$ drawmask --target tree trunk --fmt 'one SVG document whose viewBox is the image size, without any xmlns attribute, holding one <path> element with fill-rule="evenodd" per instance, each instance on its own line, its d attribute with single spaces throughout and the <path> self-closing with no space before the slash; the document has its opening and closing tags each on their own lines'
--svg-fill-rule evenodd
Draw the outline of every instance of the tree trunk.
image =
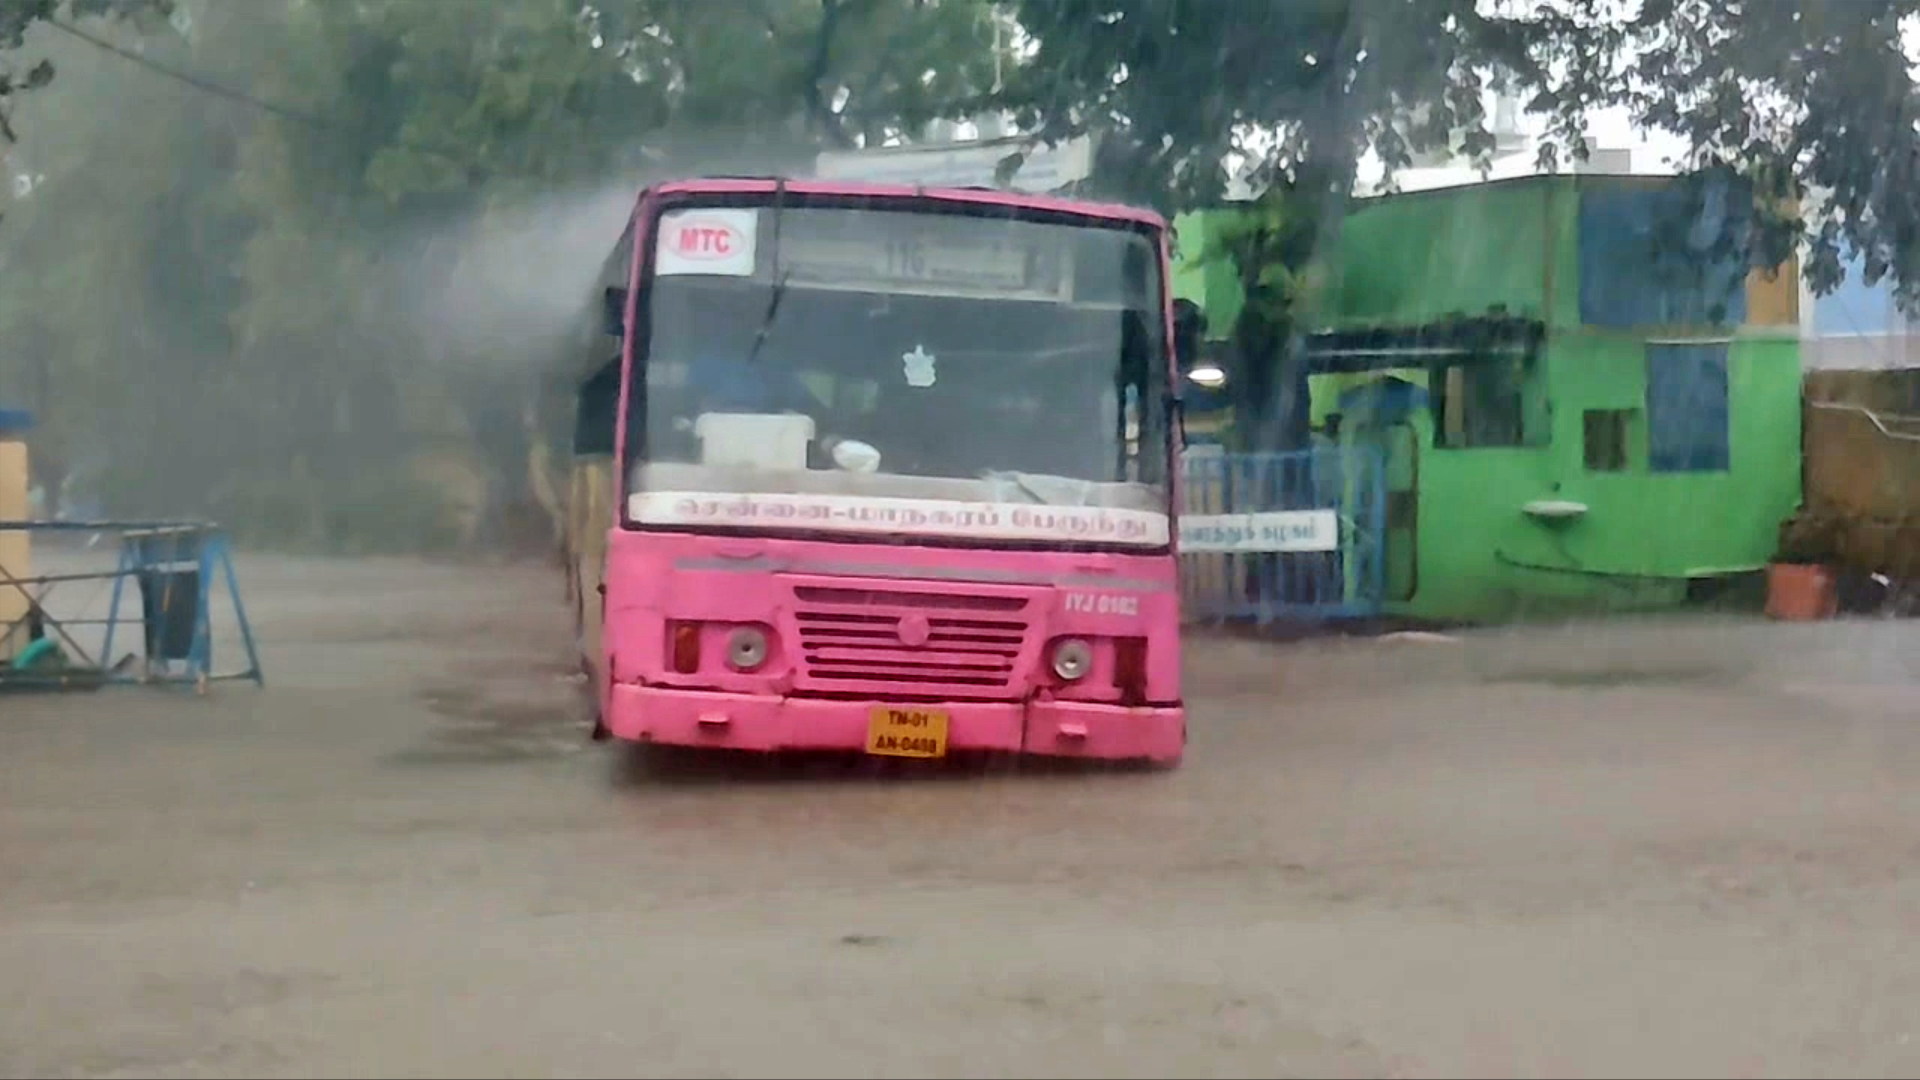
<svg viewBox="0 0 1920 1080">
<path fill-rule="evenodd" d="M 1346 21 L 1326 64 L 1316 107 L 1309 111 L 1302 134 L 1306 157 L 1297 171 L 1300 192 L 1318 194 L 1315 241 L 1306 266 L 1325 267 L 1337 254 L 1344 219 L 1357 171 L 1354 101 L 1358 89 L 1352 84 L 1364 76 L 1361 57 L 1371 16 L 1369 0 L 1350 0 Z M 1306 377 L 1305 337 L 1320 320 L 1318 291 L 1309 286 L 1306 308 L 1294 313 L 1269 387 L 1255 441 L 1263 449 L 1296 449 L 1309 445 L 1310 407 Z"/>
</svg>

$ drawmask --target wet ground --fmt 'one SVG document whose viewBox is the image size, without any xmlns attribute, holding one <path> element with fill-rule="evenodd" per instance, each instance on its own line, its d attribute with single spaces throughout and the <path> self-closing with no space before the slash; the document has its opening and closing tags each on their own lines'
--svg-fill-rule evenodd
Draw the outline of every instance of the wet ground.
<svg viewBox="0 0 1920 1080">
<path fill-rule="evenodd" d="M 1288 647 L 1199 639 L 1190 659 L 1193 747 L 1186 767 L 1169 774 L 1025 772 L 878 779 L 843 765 L 787 770 L 653 767 L 585 738 L 570 716 L 559 580 L 543 570 L 246 560 L 241 566 L 271 679 L 267 690 L 225 684 L 205 698 L 148 689 L 0 700 L 0 1076 L 56 1076 L 1904 1076 L 1920 1070 L 1920 629 L 1892 622 L 1791 626 L 1689 618 Z"/>
</svg>

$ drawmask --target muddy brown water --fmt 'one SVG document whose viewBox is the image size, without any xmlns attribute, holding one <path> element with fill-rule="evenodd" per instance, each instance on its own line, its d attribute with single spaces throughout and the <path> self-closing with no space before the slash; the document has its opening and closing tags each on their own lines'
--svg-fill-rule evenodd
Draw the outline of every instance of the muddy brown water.
<svg viewBox="0 0 1920 1080">
<path fill-rule="evenodd" d="M 1884 621 L 1782 626 L 1731 619 L 1664 619 L 1469 633 L 1453 641 L 1319 641 L 1280 646 L 1196 634 L 1188 650 L 1193 752 L 1176 773 L 983 768 L 885 774 L 842 763 L 669 766 L 587 742 L 572 703 L 559 582 L 545 569 L 244 558 L 241 569 L 268 663 L 269 687 L 220 686 L 208 697 L 144 690 L 0 700 L 0 1076 L 1900 1076 L 1920 1071 L 1920 759 L 1913 627 Z"/>
</svg>

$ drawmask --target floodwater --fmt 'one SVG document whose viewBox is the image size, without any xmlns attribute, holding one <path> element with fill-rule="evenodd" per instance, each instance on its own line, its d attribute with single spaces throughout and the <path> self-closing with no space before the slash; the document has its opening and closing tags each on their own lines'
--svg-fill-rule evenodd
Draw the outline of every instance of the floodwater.
<svg viewBox="0 0 1920 1080">
<path fill-rule="evenodd" d="M 201 1076 L 1903 1076 L 1920 1072 L 1920 750 L 1913 626 L 1882 621 L 1790 626 L 1689 618 L 1469 634 L 1456 641 L 1353 641 L 1284 646 L 1201 638 L 1190 647 L 1191 757 L 1172 774 L 1044 771 L 880 777 L 847 765 L 787 770 L 651 763 L 586 739 L 573 713 L 559 577 L 543 569 L 251 559 L 241 564 L 271 683 L 218 685 L 207 698 L 150 689 L 0 700 L 0 1076 Z"/>
</svg>

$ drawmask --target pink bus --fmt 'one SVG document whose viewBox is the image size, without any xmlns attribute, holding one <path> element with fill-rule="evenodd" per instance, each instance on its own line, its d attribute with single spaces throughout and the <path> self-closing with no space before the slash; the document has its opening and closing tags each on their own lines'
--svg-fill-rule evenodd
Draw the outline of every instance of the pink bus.
<svg viewBox="0 0 1920 1080">
<path fill-rule="evenodd" d="M 940 190 L 825 181 L 724 178 L 665 183 L 644 192 L 589 304 L 576 409 L 568 573 L 584 663 L 597 697 L 596 736 L 645 743 L 765 752 L 840 750 L 923 759 L 973 751 L 1178 764 L 1185 747 L 1175 549 L 1178 420 L 1164 220 L 1139 209 L 975 189 Z"/>
</svg>

